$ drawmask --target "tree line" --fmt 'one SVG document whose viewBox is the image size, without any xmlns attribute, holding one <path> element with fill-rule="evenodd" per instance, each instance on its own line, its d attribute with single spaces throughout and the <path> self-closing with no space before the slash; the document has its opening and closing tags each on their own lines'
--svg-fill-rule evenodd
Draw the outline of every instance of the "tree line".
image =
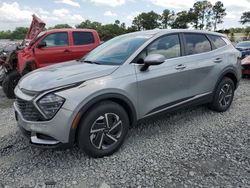
<svg viewBox="0 0 250 188">
<path fill-rule="evenodd" d="M 103 24 L 99 22 L 94 21 L 86 20 L 75 26 L 77 28 L 86 28 L 93 29 L 97 30 L 100 36 L 101 40 L 105 41 L 119 35 L 131 32 L 159 28 L 165 29 L 168 28 L 180 28 L 184 29 L 192 27 L 193 28 L 203 30 L 201 29 L 212 30 L 222 32 L 226 34 L 234 33 L 237 31 L 243 32 L 249 35 L 250 27 L 242 28 L 234 28 L 223 30 L 217 30 L 217 25 L 223 23 L 223 19 L 226 15 L 226 9 L 221 1 L 217 1 L 213 6 L 211 2 L 204 0 L 202 1 L 197 1 L 189 10 L 185 10 L 178 12 L 172 10 L 166 9 L 160 14 L 153 11 L 148 12 L 144 12 L 135 17 L 132 22 L 131 26 L 127 27 L 125 23 L 121 23 L 118 19 L 112 24 Z M 23 39 L 29 28 L 19 27 L 12 31 L 0 31 L 0 39 Z M 250 11 L 243 13 L 240 19 L 240 23 L 245 24 L 250 23 Z M 67 24 L 59 24 L 47 29 L 62 28 L 71 28 L 71 26 Z"/>
</svg>

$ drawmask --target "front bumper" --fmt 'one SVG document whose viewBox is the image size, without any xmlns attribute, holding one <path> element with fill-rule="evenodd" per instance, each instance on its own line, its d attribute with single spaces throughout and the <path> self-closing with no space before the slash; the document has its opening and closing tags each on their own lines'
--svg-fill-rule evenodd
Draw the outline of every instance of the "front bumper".
<svg viewBox="0 0 250 188">
<path fill-rule="evenodd" d="M 25 120 L 17 106 L 16 102 L 14 103 L 15 115 L 16 119 L 19 127 L 26 137 L 28 137 L 30 144 L 39 147 L 51 148 L 60 147 L 68 147 L 73 146 L 74 143 L 70 137 L 70 133 L 72 132 L 71 128 L 72 118 L 73 112 L 66 109 L 61 108 L 53 119 L 49 121 L 42 121 L 34 122 Z"/>
</svg>

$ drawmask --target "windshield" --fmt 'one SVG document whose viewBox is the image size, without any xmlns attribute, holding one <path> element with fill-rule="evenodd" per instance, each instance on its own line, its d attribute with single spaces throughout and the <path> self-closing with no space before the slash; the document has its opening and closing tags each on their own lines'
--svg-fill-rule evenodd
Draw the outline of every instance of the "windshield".
<svg viewBox="0 0 250 188">
<path fill-rule="evenodd" d="M 238 47 L 250 47 L 250 42 L 242 42 L 240 43 L 239 43 L 235 46 Z"/>
<path fill-rule="evenodd" d="M 151 35 L 125 35 L 117 37 L 116 37 L 104 43 L 92 51 L 82 59 L 83 62 L 100 64 L 103 65 L 120 65 L 124 63 L 136 50 L 150 38 L 153 36 Z"/>
</svg>

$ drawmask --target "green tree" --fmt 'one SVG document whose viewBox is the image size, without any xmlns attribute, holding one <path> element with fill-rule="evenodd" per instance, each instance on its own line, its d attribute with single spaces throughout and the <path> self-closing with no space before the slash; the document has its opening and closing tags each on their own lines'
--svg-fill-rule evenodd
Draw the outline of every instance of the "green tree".
<svg viewBox="0 0 250 188">
<path fill-rule="evenodd" d="M 120 25 L 120 21 L 119 20 L 115 20 L 115 24 L 118 25 Z"/>
<path fill-rule="evenodd" d="M 136 26 L 132 26 L 127 28 L 127 33 L 139 31 L 138 30 Z"/>
<path fill-rule="evenodd" d="M 246 12 L 244 12 L 241 17 L 240 19 L 240 23 L 243 24 L 250 23 L 250 11 Z"/>
<path fill-rule="evenodd" d="M 249 38 L 250 30 L 250 26 L 249 26 L 245 28 L 245 36 L 248 41 Z"/>
<path fill-rule="evenodd" d="M 126 33 L 126 30 L 120 26 L 116 24 L 107 24 L 102 26 L 100 31 L 99 32 L 99 33 L 101 40 L 106 41 L 112 38 Z"/>
<path fill-rule="evenodd" d="M 50 29 L 59 29 L 68 28 L 72 28 L 70 25 L 66 24 L 58 24 L 53 27 L 48 28 Z"/>
<path fill-rule="evenodd" d="M 230 38 L 231 42 L 235 42 L 235 36 L 233 32 L 230 33 Z"/>
<path fill-rule="evenodd" d="M 167 28 L 172 25 L 173 21 L 174 23 L 175 16 L 175 12 L 173 11 L 171 11 L 167 9 L 165 9 L 162 14 L 161 18 L 162 24 L 162 28 Z"/>
<path fill-rule="evenodd" d="M 189 12 L 190 14 L 188 15 L 192 15 L 192 23 L 196 29 L 204 29 L 204 27 L 208 29 L 212 28 L 211 27 L 211 21 L 212 9 L 212 5 L 209 1 L 205 0 L 203 1 L 196 1 L 198 2 L 194 3 L 193 8 L 191 8 Z"/>
<path fill-rule="evenodd" d="M 184 29 L 188 28 L 188 23 L 190 23 L 190 19 L 189 12 L 185 11 L 182 11 L 178 13 L 177 12 L 176 17 L 174 21 L 171 25 L 172 28 L 177 28 Z"/>
<path fill-rule="evenodd" d="M 139 31 L 143 29 L 142 22 L 141 24 L 142 20 L 141 22 L 141 16 L 139 15 L 133 19 L 132 23 L 132 27 L 135 29 L 137 30 L 135 31 Z"/>
<path fill-rule="evenodd" d="M 76 28 L 83 28 L 90 29 L 94 29 L 98 31 L 101 29 L 102 24 L 98 22 L 92 22 L 89 20 L 85 20 L 87 21 L 82 22 L 78 25 L 76 25 Z"/>
<path fill-rule="evenodd" d="M 224 7 L 223 3 L 221 1 L 217 1 L 213 7 L 212 9 L 213 11 L 213 15 L 212 17 L 214 30 L 215 32 L 217 28 L 217 24 L 223 23 L 223 19 L 226 15 L 226 9 Z"/>
<path fill-rule="evenodd" d="M 24 39 L 28 31 L 28 28 L 24 27 L 17 27 L 12 33 L 10 37 L 12 39 L 18 39 L 19 40 Z"/>
<path fill-rule="evenodd" d="M 136 27 L 138 31 L 139 30 L 147 30 L 154 29 L 160 27 L 161 24 L 160 21 L 161 16 L 153 11 L 146 13 L 142 13 L 140 14 L 136 17 L 134 19 L 132 23 L 132 25 Z"/>
<path fill-rule="evenodd" d="M 11 37 L 11 31 L 9 30 L 7 31 L 0 31 L 0 39 L 10 39 Z"/>
</svg>

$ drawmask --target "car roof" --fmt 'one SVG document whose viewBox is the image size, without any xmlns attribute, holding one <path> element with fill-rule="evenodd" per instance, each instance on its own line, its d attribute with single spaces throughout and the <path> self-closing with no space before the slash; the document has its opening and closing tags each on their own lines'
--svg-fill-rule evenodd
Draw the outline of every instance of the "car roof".
<svg viewBox="0 0 250 188">
<path fill-rule="evenodd" d="M 223 37 L 227 37 L 226 35 L 216 32 L 207 31 L 203 30 L 198 30 L 182 29 L 156 29 L 152 30 L 140 31 L 136 32 L 127 34 L 130 35 L 128 34 L 135 35 L 161 35 L 171 33 L 189 33 L 206 34 L 215 35 Z"/>
<path fill-rule="evenodd" d="M 47 33 L 58 32 L 65 32 L 72 31 L 70 32 L 77 31 L 92 32 L 96 32 L 96 30 L 92 29 L 80 29 L 68 28 L 64 28 L 62 29 L 53 29 L 46 31 Z"/>
</svg>

